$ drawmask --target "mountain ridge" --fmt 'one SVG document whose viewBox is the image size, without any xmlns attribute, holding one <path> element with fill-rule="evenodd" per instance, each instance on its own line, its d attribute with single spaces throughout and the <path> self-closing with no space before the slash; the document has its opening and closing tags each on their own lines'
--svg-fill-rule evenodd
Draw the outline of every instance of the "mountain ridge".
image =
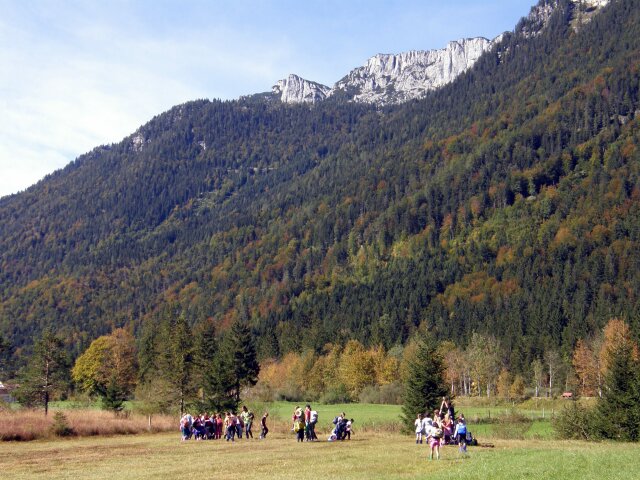
<svg viewBox="0 0 640 480">
<path fill-rule="evenodd" d="M 0 200 L 0 330 L 27 354 L 32 336 L 52 325 L 67 338 L 70 350 L 76 355 L 94 338 L 124 324 L 137 332 L 145 322 L 156 322 L 167 305 L 180 305 L 193 325 L 210 319 L 222 330 L 238 317 L 250 323 L 264 357 L 309 349 L 321 352 L 325 344 L 349 337 L 388 349 L 406 343 L 419 326 L 463 346 L 473 330 L 498 335 L 505 349 L 505 361 L 518 373 L 549 348 L 568 350 L 576 340 L 601 327 L 611 315 L 639 319 L 639 216 L 638 131 L 639 23 L 636 0 L 622 0 L 575 33 L 564 10 L 551 16 L 548 30 L 529 39 L 506 34 L 503 50 L 482 55 L 471 69 L 423 99 L 385 107 L 338 101 L 293 105 L 253 97 L 229 102 L 198 100 L 160 114 L 119 144 L 98 148 L 22 194 Z"/>
</svg>

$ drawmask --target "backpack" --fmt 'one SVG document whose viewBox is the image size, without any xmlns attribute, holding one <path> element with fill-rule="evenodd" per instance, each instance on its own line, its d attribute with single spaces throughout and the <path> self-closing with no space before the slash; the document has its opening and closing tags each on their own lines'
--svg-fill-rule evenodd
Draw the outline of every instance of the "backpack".
<svg viewBox="0 0 640 480">
<path fill-rule="evenodd" d="M 443 430 L 440 428 L 436 428 L 433 433 L 433 437 L 438 439 L 443 437 Z"/>
</svg>

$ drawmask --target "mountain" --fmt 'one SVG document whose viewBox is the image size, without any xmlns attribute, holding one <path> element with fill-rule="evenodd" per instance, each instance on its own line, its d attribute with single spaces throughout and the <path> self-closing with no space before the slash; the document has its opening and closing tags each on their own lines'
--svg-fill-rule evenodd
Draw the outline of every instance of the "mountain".
<svg viewBox="0 0 640 480">
<path fill-rule="evenodd" d="M 504 363 L 515 373 L 528 371 L 532 361 L 551 349 L 568 355 L 577 340 L 598 331 L 613 315 L 627 320 L 636 336 L 640 331 L 640 10 L 638 0 L 611 1 L 587 22 L 579 21 L 573 1 L 543 1 L 535 8 L 551 12 L 542 26 L 530 15 L 452 81 L 416 100 L 382 105 L 348 101 L 336 93 L 317 103 L 282 103 L 262 94 L 233 101 L 196 100 L 163 112 L 118 144 L 98 147 L 22 193 L 0 199 L 0 332 L 16 346 L 15 363 L 27 357 L 33 337 L 50 325 L 65 337 L 71 354 L 77 355 L 96 337 L 124 325 L 137 333 L 169 311 L 182 310 L 193 325 L 211 321 L 221 331 L 238 318 L 249 322 L 263 357 L 310 349 L 321 352 L 327 343 L 354 338 L 366 345 L 402 346 L 421 324 L 440 338 L 465 346 L 474 331 L 495 335 L 502 344 Z"/>
<path fill-rule="evenodd" d="M 273 94 L 284 103 L 315 103 L 337 94 L 342 98 L 350 101 L 380 105 L 401 103 L 409 100 L 423 97 L 428 92 L 451 82 L 459 75 L 469 69 L 482 54 L 491 48 L 494 43 L 484 38 L 474 38 L 450 42 L 445 49 L 426 51 L 412 51 L 399 54 L 379 54 L 369 59 L 365 65 L 353 70 L 331 88 L 317 83 L 306 80 L 292 74 L 287 79 L 281 80 L 273 87 Z"/>
<path fill-rule="evenodd" d="M 278 81 L 272 90 L 274 95 L 280 99 L 284 103 L 314 103 L 326 99 L 330 92 L 330 88 L 321 84 L 303 79 L 297 75 L 291 74 L 285 79 Z"/>
<path fill-rule="evenodd" d="M 322 101 L 336 94 L 343 100 L 379 105 L 396 104 L 423 97 L 429 92 L 449 83 L 472 67 L 482 54 L 501 44 L 502 34 L 491 40 L 480 37 L 452 41 L 444 49 L 424 51 L 411 51 L 398 54 L 378 54 L 370 58 L 364 66 L 355 68 L 331 87 L 307 80 L 293 74 L 275 84 L 272 91 L 274 96 L 284 103 L 314 103 Z M 541 34 L 562 2 L 556 1 L 543 2 L 533 7 L 524 24 L 517 27 L 518 33 L 525 37 Z M 590 20 L 600 9 L 608 4 L 610 0 L 572 0 L 566 7 L 568 21 L 576 28 Z"/>
</svg>

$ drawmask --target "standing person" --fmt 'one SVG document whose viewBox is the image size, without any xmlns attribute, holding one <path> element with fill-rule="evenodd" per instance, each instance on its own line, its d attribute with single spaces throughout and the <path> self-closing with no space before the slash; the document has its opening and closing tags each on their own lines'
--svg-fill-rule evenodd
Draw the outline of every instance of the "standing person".
<svg viewBox="0 0 640 480">
<path fill-rule="evenodd" d="M 315 427 L 317 423 L 318 419 L 318 413 L 317 411 L 312 409 L 310 412 L 310 419 L 309 428 L 311 439 L 311 441 L 316 441 L 318 440 L 317 436 L 315 432 Z"/>
<path fill-rule="evenodd" d="M 224 421 L 223 421 L 221 413 L 217 413 L 215 421 L 216 421 L 216 432 L 215 437 L 216 439 L 220 439 L 222 438 L 222 434 L 224 427 Z"/>
<path fill-rule="evenodd" d="M 422 438 L 424 430 L 423 420 L 423 416 L 422 413 L 418 413 L 417 417 L 415 421 L 416 444 L 422 444 Z"/>
<path fill-rule="evenodd" d="M 352 429 L 352 425 L 354 421 L 355 420 L 351 419 L 346 422 L 346 424 L 345 433 L 348 441 L 349 439 L 350 441 L 351 434 L 353 433 Z"/>
<path fill-rule="evenodd" d="M 467 430 L 463 415 L 460 415 L 458 419 L 454 433 L 454 438 L 456 438 L 458 442 L 459 448 L 460 453 L 466 454 L 467 448 L 466 442 L 466 438 Z"/>
<path fill-rule="evenodd" d="M 449 397 L 443 397 L 442 402 L 440 408 L 440 413 L 441 417 L 447 414 L 448 413 L 451 420 L 455 419 L 455 413 L 453 405 Z"/>
<path fill-rule="evenodd" d="M 298 419 L 302 416 L 302 411 L 301 407 L 297 406 L 296 406 L 292 415 L 292 431 L 295 431 L 296 427 L 296 423 Z"/>
<path fill-rule="evenodd" d="M 296 434 L 297 440 L 298 442 L 302 442 L 304 441 L 305 431 L 305 423 L 303 419 L 303 416 L 299 416 L 301 417 L 298 417 L 294 425 L 294 430 Z"/>
<path fill-rule="evenodd" d="M 226 412 L 225 423 L 226 433 L 225 437 L 227 441 L 231 440 L 233 442 L 235 441 L 236 425 L 236 419 L 235 415 L 231 412 Z"/>
<path fill-rule="evenodd" d="M 444 437 L 443 439 L 445 445 L 451 443 L 454 427 L 453 421 L 447 412 L 442 424 L 442 428 L 444 433 Z"/>
<path fill-rule="evenodd" d="M 239 439 L 242 439 L 242 434 L 244 427 L 244 423 L 243 419 L 241 415 L 237 415 L 235 416 L 236 422 L 236 433 Z"/>
<path fill-rule="evenodd" d="M 304 432 L 305 440 L 307 441 L 311 441 L 310 425 L 311 409 L 311 408 L 309 404 L 308 403 L 305 407 L 303 414 L 305 427 Z"/>
<path fill-rule="evenodd" d="M 430 453 L 429 460 L 432 460 L 434 452 L 435 451 L 437 460 L 441 459 L 440 458 L 440 441 L 443 435 L 443 431 L 439 422 L 438 411 L 436 411 L 432 422 L 432 426 L 428 434 L 428 440 L 430 448 Z"/>
<path fill-rule="evenodd" d="M 267 419 L 268 415 L 269 416 L 268 412 L 265 412 L 261 419 L 261 430 L 260 439 L 262 439 L 266 438 L 267 433 L 268 435 L 269 430 L 266 423 Z"/>
<path fill-rule="evenodd" d="M 189 414 L 185 413 L 181 419 L 180 423 L 180 427 L 183 441 L 190 439 L 192 432 L 193 417 Z"/>
<path fill-rule="evenodd" d="M 252 429 L 251 431 L 253 420 L 254 420 L 254 416 L 253 412 L 249 411 L 246 406 L 243 406 L 241 416 L 244 423 L 245 430 L 245 434 L 246 438 L 253 438 Z"/>
</svg>

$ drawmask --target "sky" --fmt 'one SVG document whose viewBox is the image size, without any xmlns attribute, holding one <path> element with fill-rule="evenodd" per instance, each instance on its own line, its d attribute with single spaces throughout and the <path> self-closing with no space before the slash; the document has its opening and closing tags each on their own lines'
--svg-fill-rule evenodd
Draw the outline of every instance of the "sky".
<svg viewBox="0 0 640 480">
<path fill-rule="evenodd" d="M 97 146 L 118 142 L 156 115 L 186 101 L 205 98 L 235 99 L 243 95 L 268 91 L 278 81 L 291 73 L 330 86 L 376 53 L 393 53 L 444 48 L 450 40 L 481 36 L 491 38 L 514 28 L 520 18 L 527 15 L 535 0 L 367 0 L 246 1 L 242 0 L 0 0 L 0 197 L 21 191 Z"/>
</svg>

